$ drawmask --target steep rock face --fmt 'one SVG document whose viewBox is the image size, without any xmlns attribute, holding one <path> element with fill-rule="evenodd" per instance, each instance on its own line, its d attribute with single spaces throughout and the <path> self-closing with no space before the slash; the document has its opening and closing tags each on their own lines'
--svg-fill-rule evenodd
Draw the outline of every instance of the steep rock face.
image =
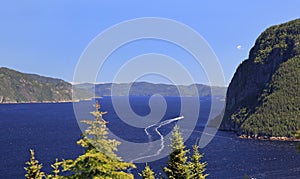
<svg viewBox="0 0 300 179">
<path fill-rule="evenodd" d="M 283 24 L 269 28 L 259 36 L 254 46 L 250 51 L 249 58 L 240 64 L 236 71 L 227 91 L 227 99 L 224 117 L 222 122 L 221 129 L 236 131 L 240 133 L 245 133 L 251 135 L 275 135 L 271 132 L 275 125 L 283 125 L 278 127 L 288 128 L 285 130 L 293 130 L 298 127 L 300 118 L 296 123 L 294 128 L 285 124 L 276 124 L 271 122 L 274 120 L 278 120 L 281 116 L 276 115 L 266 116 L 259 113 L 275 113 L 282 110 L 284 104 L 281 100 L 277 101 L 267 101 L 268 97 L 276 93 L 280 93 L 286 88 L 291 88 L 298 89 L 296 82 L 300 80 L 300 74 L 298 74 L 298 66 L 300 51 L 299 45 L 300 39 L 300 19 L 299 19 Z M 257 118 L 258 115 L 270 118 L 268 125 L 268 132 L 259 130 L 256 124 L 266 123 L 263 117 Z M 295 103 L 288 112 L 298 114 L 293 118 L 300 117 L 300 113 L 296 110 L 300 109 L 300 100 L 299 104 Z M 263 108 L 269 103 L 279 103 L 275 105 L 280 109 L 275 108 L 267 111 L 263 110 L 259 110 L 259 108 Z M 276 84 L 278 80 L 284 80 L 288 83 L 275 89 L 273 84 Z M 281 98 L 290 98 L 293 96 L 299 97 L 300 91 L 295 90 L 294 94 L 290 94 Z M 280 68 L 288 68 L 289 65 L 294 66 L 287 71 L 293 75 L 287 75 L 287 73 L 280 73 L 277 71 L 285 71 Z M 289 135 L 293 132 L 285 132 L 280 133 L 279 131 L 276 135 Z M 250 121 L 255 124 L 248 124 L 250 119 L 254 116 L 256 116 L 256 120 L 252 120 Z M 291 60 L 290 64 L 284 64 Z M 255 130 L 249 129 L 251 128 L 255 128 Z"/>
</svg>

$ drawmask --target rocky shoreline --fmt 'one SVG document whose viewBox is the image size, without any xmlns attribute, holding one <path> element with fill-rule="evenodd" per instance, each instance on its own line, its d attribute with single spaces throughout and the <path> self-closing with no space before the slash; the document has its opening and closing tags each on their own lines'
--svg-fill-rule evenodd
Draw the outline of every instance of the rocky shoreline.
<svg viewBox="0 0 300 179">
<path fill-rule="evenodd" d="M 21 102 L 13 101 L 1 102 L 0 105 L 3 104 L 29 104 L 44 103 L 69 103 L 74 102 L 78 102 L 81 100 L 63 100 L 61 101 L 19 101 Z"/>
<path fill-rule="evenodd" d="M 261 136 L 253 136 L 243 135 L 239 135 L 239 138 L 246 139 L 262 140 L 278 141 L 296 141 L 300 142 L 300 139 L 296 139 L 295 137 L 277 137 Z"/>
</svg>

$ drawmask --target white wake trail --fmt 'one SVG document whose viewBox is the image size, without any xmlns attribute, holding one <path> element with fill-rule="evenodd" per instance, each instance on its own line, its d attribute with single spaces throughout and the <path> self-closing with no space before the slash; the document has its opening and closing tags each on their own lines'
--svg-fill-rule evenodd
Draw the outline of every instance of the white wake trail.
<svg viewBox="0 0 300 179">
<path fill-rule="evenodd" d="M 173 119 L 170 119 L 168 122 L 160 124 L 159 126 L 155 128 L 155 130 L 160 137 L 161 143 L 161 148 L 156 152 L 157 153 L 153 155 L 150 157 L 157 156 L 158 156 L 164 148 L 165 147 L 164 142 L 164 136 L 160 133 L 158 129 L 163 126 L 169 124 L 173 122 L 184 118 L 185 117 L 181 116 Z"/>
<path fill-rule="evenodd" d="M 163 126 L 179 120 L 184 118 L 184 116 L 179 116 L 181 117 L 177 117 L 172 119 L 166 120 L 157 124 L 153 124 L 146 127 L 144 130 L 146 134 L 150 139 L 151 137 L 150 133 L 149 135 L 148 129 L 154 126 L 158 126 L 155 128 L 155 132 L 160 136 L 161 146 L 157 151 L 157 152 L 151 155 L 143 156 L 144 157 L 139 157 L 135 159 L 132 160 L 131 162 L 132 162 L 143 159 L 147 158 L 152 157 L 158 156 L 164 148 L 165 147 L 164 142 L 164 136 L 160 133 L 158 129 Z"/>
</svg>

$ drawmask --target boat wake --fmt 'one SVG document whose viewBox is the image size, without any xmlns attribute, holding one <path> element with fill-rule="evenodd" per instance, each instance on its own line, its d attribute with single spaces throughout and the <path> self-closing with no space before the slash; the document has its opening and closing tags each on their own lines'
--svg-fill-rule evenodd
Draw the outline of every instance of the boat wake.
<svg viewBox="0 0 300 179">
<path fill-rule="evenodd" d="M 148 138 L 150 143 L 152 141 L 152 137 L 148 130 L 153 127 L 155 127 L 154 131 L 159 135 L 160 139 L 160 147 L 156 152 L 156 153 L 149 155 L 136 158 L 130 161 L 131 162 L 133 162 L 144 159 L 157 156 L 160 155 L 165 146 L 165 144 L 164 137 L 159 130 L 161 127 L 169 124 L 176 121 L 180 120 L 184 118 L 184 116 L 179 116 L 181 117 L 178 117 L 163 121 L 159 123 L 150 125 L 145 128 L 144 130 Z M 131 170 L 132 169 L 128 169 L 129 174 Z M 153 146 L 149 146 L 149 149 L 153 148 L 151 147 Z"/>
</svg>

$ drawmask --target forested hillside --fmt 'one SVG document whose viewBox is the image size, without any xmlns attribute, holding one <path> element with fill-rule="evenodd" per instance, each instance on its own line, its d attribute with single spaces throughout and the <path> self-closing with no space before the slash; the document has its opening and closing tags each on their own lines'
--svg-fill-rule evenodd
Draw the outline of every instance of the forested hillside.
<svg viewBox="0 0 300 179">
<path fill-rule="evenodd" d="M 300 19 L 298 19 L 287 23 L 270 27 L 258 37 L 254 46 L 251 50 L 248 59 L 241 63 L 236 71 L 227 91 L 227 97 L 225 113 L 221 128 L 227 130 L 232 130 L 242 134 L 256 137 L 259 136 L 278 136 L 292 137 L 300 126 L 300 44 Z"/>
<path fill-rule="evenodd" d="M 50 78 L 32 74 L 27 74 L 6 68 L 0 68 L 0 103 L 7 103 L 30 102 L 45 102 L 52 101 L 50 102 L 59 101 L 67 101 L 71 100 L 72 96 L 71 92 L 72 88 L 71 84 L 59 79 Z"/>
</svg>

